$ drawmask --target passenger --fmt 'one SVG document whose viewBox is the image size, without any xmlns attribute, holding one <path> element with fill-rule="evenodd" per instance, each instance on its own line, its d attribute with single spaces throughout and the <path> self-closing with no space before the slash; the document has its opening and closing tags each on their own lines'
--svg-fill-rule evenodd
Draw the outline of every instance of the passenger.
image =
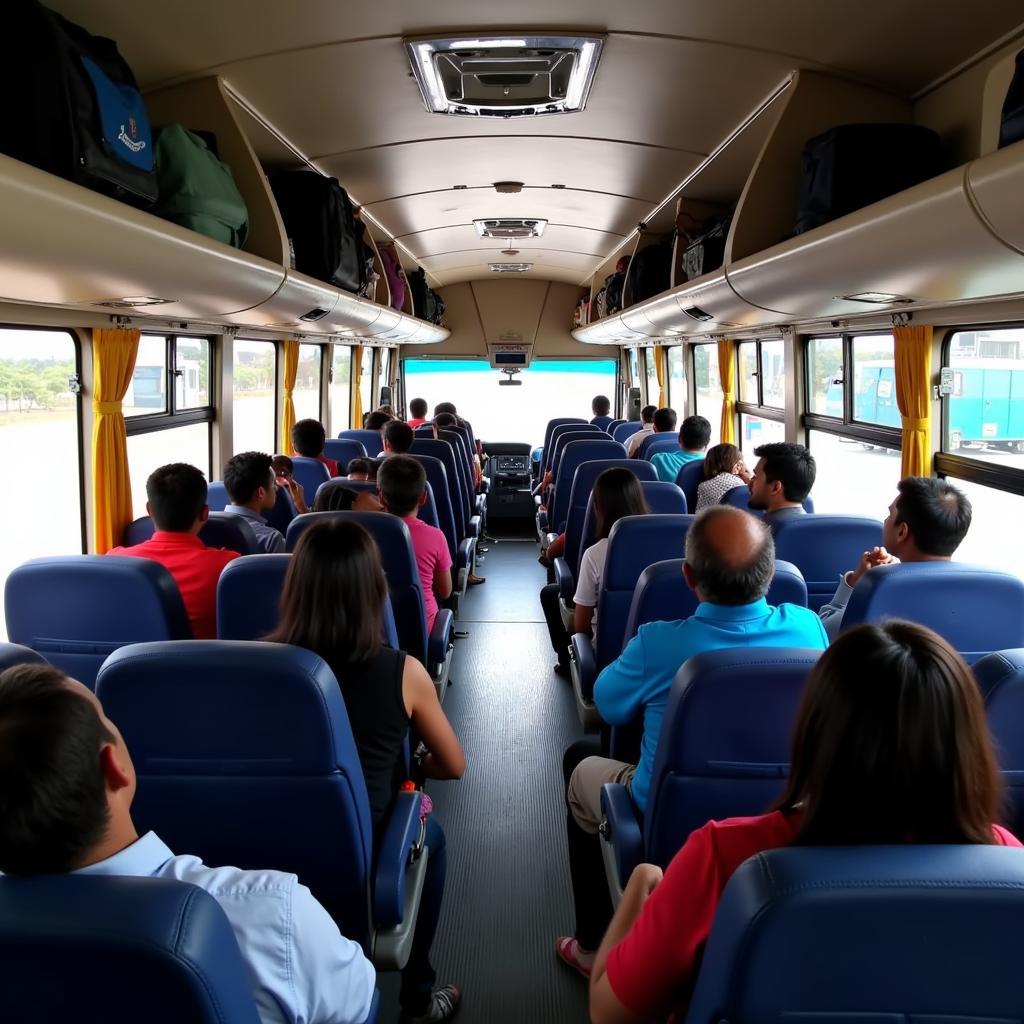
<svg viewBox="0 0 1024 1024">
<path fill-rule="evenodd" d="M 972 516 L 972 505 L 962 492 L 946 481 L 930 477 L 908 477 L 898 483 L 898 495 L 890 505 L 883 526 L 883 546 L 864 552 L 857 566 L 840 577 L 839 585 L 831 601 L 820 608 L 819 613 L 829 637 L 834 638 L 840 631 L 843 616 L 853 590 L 861 576 L 875 566 L 900 562 L 949 561 L 969 530 Z"/>
<path fill-rule="evenodd" d="M 614 417 L 610 415 L 611 409 L 611 402 L 605 395 L 598 395 L 593 398 L 592 403 L 592 411 L 594 415 L 590 423 L 597 426 L 602 430 L 607 430 L 608 425 L 612 422 Z"/>
<path fill-rule="evenodd" d="M 411 417 L 407 424 L 414 429 L 422 425 L 427 422 L 426 418 L 428 410 L 428 405 L 425 399 L 421 398 L 413 398 L 409 404 L 409 409 Z"/>
<path fill-rule="evenodd" d="M 718 504 L 727 492 L 738 486 L 749 486 L 752 474 L 743 461 L 741 451 L 734 444 L 719 444 L 711 448 L 706 454 L 704 464 L 704 480 L 698 486 L 696 512 Z"/>
<path fill-rule="evenodd" d="M 629 436 L 625 443 L 627 457 L 636 457 L 640 446 L 647 437 L 654 432 L 654 416 L 658 408 L 652 404 L 641 408 L 641 428 Z"/>
<path fill-rule="evenodd" d="M 137 777 L 124 739 L 89 689 L 46 664 L 16 665 L 0 675 L 0 849 L 0 872 L 22 876 L 71 873 L 84 875 L 168 878 L 189 883 L 207 891 L 221 906 L 237 939 L 260 1020 L 265 1024 L 361 1022 L 367 1017 L 374 994 L 376 973 L 357 943 L 342 936 L 333 920 L 295 875 L 276 871 L 206 866 L 197 856 L 175 855 L 152 831 L 140 837 L 130 815 Z"/>
<path fill-rule="evenodd" d="M 650 460 L 660 481 L 674 483 L 682 466 L 689 462 L 704 458 L 711 435 L 711 426 L 708 420 L 702 416 L 695 415 L 684 418 L 679 434 L 680 451 L 660 452 L 652 456 Z"/>
<path fill-rule="evenodd" d="M 806 514 L 802 502 L 809 496 L 816 477 L 816 464 L 814 458 L 806 447 L 797 443 L 777 442 L 758 446 L 753 453 L 760 458 L 754 468 L 749 486 L 750 494 L 748 503 L 750 508 L 765 511 L 764 522 L 770 526 L 783 519 Z"/>
<path fill-rule="evenodd" d="M 653 428 L 653 433 L 657 434 L 662 433 L 671 433 L 677 430 L 677 416 L 675 411 L 670 408 L 662 408 L 655 411 L 652 424 Z M 634 448 L 632 457 L 640 458 L 640 447 L 646 438 L 645 436 L 638 445 Z"/>
<path fill-rule="evenodd" d="M 348 479 L 355 481 L 375 481 L 377 476 L 378 464 L 376 460 L 363 457 L 359 457 L 349 461 L 346 470 L 346 475 Z"/>
<path fill-rule="evenodd" d="M 728 880 L 744 860 L 760 852 L 786 846 L 846 846 L 924 844 L 1022 845 L 1009 831 L 996 824 L 1001 812 L 1001 782 L 977 685 L 967 665 L 942 638 L 922 627 L 897 620 L 880 625 L 863 625 L 844 634 L 818 661 L 805 688 L 792 740 L 791 770 L 785 793 L 769 814 L 712 821 L 693 832 L 664 873 L 651 863 L 636 867 L 592 967 L 590 990 L 591 1020 L 612 1024 L 685 1015 L 717 906 Z"/>
<path fill-rule="evenodd" d="M 224 510 L 240 516 L 249 523 L 262 550 L 267 553 L 282 553 L 285 549 L 284 537 L 278 530 L 268 525 L 264 513 L 274 508 L 277 495 L 277 485 L 276 474 L 271 457 L 263 453 L 247 452 L 234 455 L 224 466 L 224 485 L 232 502 Z"/>
<path fill-rule="evenodd" d="M 157 529 L 150 539 L 132 547 L 117 547 L 109 551 L 109 555 L 149 558 L 165 566 L 177 584 L 196 640 L 216 638 L 216 593 L 219 576 L 225 565 L 239 556 L 237 552 L 205 546 L 198 535 L 209 515 L 206 481 L 199 469 L 188 464 L 174 463 L 158 468 L 146 479 L 147 510 Z"/>
<path fill-rule="evenodd" d="M 370 430 L 379 431 L 394 418 L 391 414 L 378 409 L 367 414 L 364 424 L 364 428 Z"/>
<path fill-rule="evenodd" d="M 404 454 L 409 452 L 415 437 L 413 428 L 399 420 L 390 420 L 382 430 L 383 451 L 385 455 Z"/>
<path fill-rule="evenodd" d="M 291 458 L 283 455 L 275 455 L 272 460 L 279 488 L 284 487 L 288 489 L 297 513 L 303 514 L 309 511 L 305 500 L 304 489 L 294 478 L 294 466 Z"/>
<path fill-rule="evenodd" d="M 381 512 L 383 508 L 375 493 L 368 491 L 358 491 L 339 485 L 319 489 L 313 507 L 313 512 L 342 511 L 358 511 Z"/>
<path fill-rule="evenodd" d="M 291 438 L 294 455 L 315 459 L 323 463 L 327 468 L 332 478 L 339 475 L 338 465 L 336 461 L 325 456 L 324 451 L 326 436 L 324 427 L 318 420 L 307 418 L 296 422 L 291 429 Z"/>
<path fill-rule="evenodd" d="M 587 738 L 569 747 L 562 762 L 567 780 L 567 831 L 576 916 L 576 935 L 558 939 L 557 954 L 571 966 L 589 975 L 595 951 L 610 917 L 611 908 L 597 833 L 601 818 L 600 791 L 603 783 L 623 783 L 641 813 L 646 805 L 657 742 L 668 697 L 677 670 L 689 658 L 701 652 L 730 647 L 802 647 L 824 649 L 828 639 L 815 612 L 794 605 L 768 606 L 765 596 L 774 574 L 774 548 L 770 532 L 762 522 L 739 509 L 718 505 L 700 514 L 687 532 L 684 577 L 701 602 L 691 617 L 678 621 L 644 623 L 617 659 L 601 672 L 595 684 L 594 700 L 602 719 L 610 725 L 626 725 L 643 718 L 643 735 L 639 765 L 591 755 L 595 745 Z"/>
<path fill-rule="evenodd" d="M 366 782 L 376 846 L 394 799 L 408 775 L 404 747 L 411 725 L 428 752 L 416 756 L 420 774 L 425 778 L 460 779 L 465 768 L 463 751 L 444 713 L 429 674 L 415 658 L 381 644 L 383 609 L 389 591 L 375 542 L 359 524 L 340 518 L 314 525 L 298 540 L 282 591 L 280 625 L 267 639 L 303 647 L 320 655 L 329 664 L 339 682 Z M 432 813 L 426 819 L 426 844 L 429 848 L 425 882 L 408 964 L 402 972 L 400 999 L 404 1022 L 444 1021 L 458 1009 L 460 991 L 454 984 L 433 990 L 436 974 L 430 962 L 430 950 L 440 914 L 446 874 L 446 836 Z M 387 460 L 388 468 L 400 462 L 397 457 Z"/>
<path fill-rule="evenodd" d="M 457 415 L 457 409 L 454 403 L 448 402 L 441 402 L 436 405 L 434 409 L 434 417 L 435 417 L 443 413 L 449 413 L 453 415 Z"/>
<path fill-rule="evenodd" d="M 379 466 L 378 481 L 380 498 L 386 511 L 401 518 L 409 529 L 422 587 L 428 631 L 432 630 L 439 608 L 439 603 L 448 599 L 452 594 L 451 557 L 445 536 L 441 530 L 418 519 L 417 511 L 426 501 L 426 477 L 423 465 L 406 455 L 394 455 L 383 461 Z"/>
</svg>

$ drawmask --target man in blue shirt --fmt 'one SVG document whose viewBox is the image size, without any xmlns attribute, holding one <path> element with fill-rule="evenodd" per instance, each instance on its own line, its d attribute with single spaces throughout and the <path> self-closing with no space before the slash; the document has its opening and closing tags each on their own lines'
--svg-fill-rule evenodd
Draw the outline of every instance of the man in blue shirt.
<svg viewBox="0 0 1024 1024">
<path fill-rule="evenodd" d="M 285 549 L 284 537 L 278 530 L 268 525 L 264 513 L 275 506 L 277 494 L 276 475 L 271 457 L 267 454 L 256 452 L 245 452 L 233 456 L 224 466 L 224 485 L 232 502 L 224 508 L 229 512 L 244 518 L 252 529 L 262 553 L 283 553 Z"/>
<path fill-rule="evenodd" d="M 736 646 L 826 648 L 827 636 L 815 612 L 792 605 L 771 608 L 764 599 L 774 573 L 774 545 L 767 526 L 741 509 L 720 505 L 701 512 L 687 534 L 684 577 L 701 601 L 693 615 L 686 620 L 654 622 L 642 625 L 617 660 L 602 670 L 595 684 L 594 701 L 603 719 L 611 725 L 626 725 L 642 717 L 643 736 L 638 766 L 598 756 L 583 757 L 569 774 L 567 792 L 569 853 L 576 911 L 576 935 L 558 939 L 557 952 L 563 960 L 587 975 L 611 913 L 597 833 L 601 818 L 600 793 L 603 783 L 616 782 L 626 786 L 640 811 L 645 809 L 658 738 L 672 683 L 679 668 L 688 658 L 706 651 Z M 569 773 L 574 748 L 568 749 L 565 766 Z"/>
<path fill-rule="evenodd" d="M 660 481 L 675 483 L 682 466 L 691 461 L 703 460 L 711 437 L 711 425 L 707 419 L 698 415 L 685 417 L 679 432 L 680 451 L 656 452 L 650 460 Z"/>
<path fill-rule="evenodd" d="M 129 813 L 137 782 L 134 767 L 123 738 L 91 691 L 47 664 L 18 665 L 0 674 L 0 871 L 13 875 L 63 873 L 172 878 L 202 887 L 220 903 L 238 941 L 262 1024 L 358 1024 L 367 1018 L 375 991 L 375 971 L 358 944 L 343 937 L 326 911 L 294 875 L 272 870 L 243 870 L 232 867 L 209 868 L 194 856 L 175 856 L 153 832 L 139 837 Z"/>
</svg>

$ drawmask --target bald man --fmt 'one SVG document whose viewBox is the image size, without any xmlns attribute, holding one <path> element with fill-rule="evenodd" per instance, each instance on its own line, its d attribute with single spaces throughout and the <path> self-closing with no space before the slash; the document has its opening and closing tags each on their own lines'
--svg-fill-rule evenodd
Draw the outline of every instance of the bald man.
<svg viewBox="0 0 1024 1024">
<path fill-rule="evenodd" d="M 645 810 L 658 738 L 674 676 L 685 661 L 701 652 L 735 646 L 826 648 L 828 640 L 817 614 L 805 608 L 787 604 L 770 608 L 765 597 L 774 573 L 774 548 L 770 531 L 762 522 L 742 509 L 719 505 L 701 512 L 687 534 L 683 576 L 700 601 L 695 613 L 685 620 L 652 622 L 641 626 L 617 660 L 602 671 L 595 684 L 594 701 L 605 723 L 623 726 L 643 717 L 643 735 L 639 765 L 594 756 L 578 757 L 586 751 L 583 740 L 566 751 L 568 841 L 577 920 L 575 936 L 558 939 L 557 955 L 586 975 L 612 913 L 597 834 L 601 818 L 600 793 L 603 784 L 613 782 L 626 786 L 641 813 Z"/>
</svg>

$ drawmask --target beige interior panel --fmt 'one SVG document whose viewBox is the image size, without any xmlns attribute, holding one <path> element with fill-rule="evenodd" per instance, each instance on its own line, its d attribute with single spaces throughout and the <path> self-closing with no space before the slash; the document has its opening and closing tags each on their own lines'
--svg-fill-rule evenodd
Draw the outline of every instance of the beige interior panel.
<svg viewBox="0 0 1024 1024">
<path fill-rule="evenodd" d="M 513 257 L 502 255 L 500 249 L 493 247 L 485 248 L 475 248 L 430 256 L 424 259 L 423 266 L 435 274 L 461 267 L 477 267 L 489 273 L 488 262 L 530 262 L 539 265 L 564 267 L 568 271 L 575 271 L 577 278 L 592 271 L 595 257 L 590 254 L 525 245 L 517 246 L 518 254 Z"/>
<path fill-rule="evenodd" d="M 1018 142 L 976 161 L 968 168 L 967 185 L 971 197 L 979 214 L 993 233 L 1019 252 L 1024 253 L 1024 219 L 1021 200 L 1024 175 L 1024 142 Z"/>
<path fill-rule="evenodd" d="M 437 255 L 477 248 L 500 254 L 502 249 L 515 248 L 539 244 L 548 249 L 580 253 L 597 258 L 610 246 L 616 245 L 623 239 L 620 235 L 575 225 L 548 224 L 540 238 L 505 243 L 490 239 L 481 238 L 474 227 L 468 224 L 440 228 L 403 236 L 401 241 L 410 252 L 422 259 L 432 254 Z M 500 256 L 501 260 L 513 257 Z"/>
<path fill-rule="evenodd" d="M 512 277 L 522 280 L 537 280 L 547 282 L 560 282 L 577 286 L 580 274 L 559 265 L 536 263 L 530 271 L 512 274 L 497 275 L 485 268 L 481 269 L 475 266 L 465 266 L 432 274 L 440 286 L 449 285 L 458 281 L 478 281 L 499 278 L 507 279 Z"/>
</svg>

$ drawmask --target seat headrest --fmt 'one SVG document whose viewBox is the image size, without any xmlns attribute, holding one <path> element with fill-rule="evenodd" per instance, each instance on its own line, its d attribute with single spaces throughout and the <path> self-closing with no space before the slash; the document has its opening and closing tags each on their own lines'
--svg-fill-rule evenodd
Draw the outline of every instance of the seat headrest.
<svg viewBox="0 0 1024 1024">
<path fill-rule="evenodd" d="M 632 590 L 644 569 L 655 562 L 684 556 L 686 534 L 695 519 L 689 515 L 653 515 L 624 517 L 613 526 L 610 536 L 603 585 L 606 590 Z"/>
</svg>

